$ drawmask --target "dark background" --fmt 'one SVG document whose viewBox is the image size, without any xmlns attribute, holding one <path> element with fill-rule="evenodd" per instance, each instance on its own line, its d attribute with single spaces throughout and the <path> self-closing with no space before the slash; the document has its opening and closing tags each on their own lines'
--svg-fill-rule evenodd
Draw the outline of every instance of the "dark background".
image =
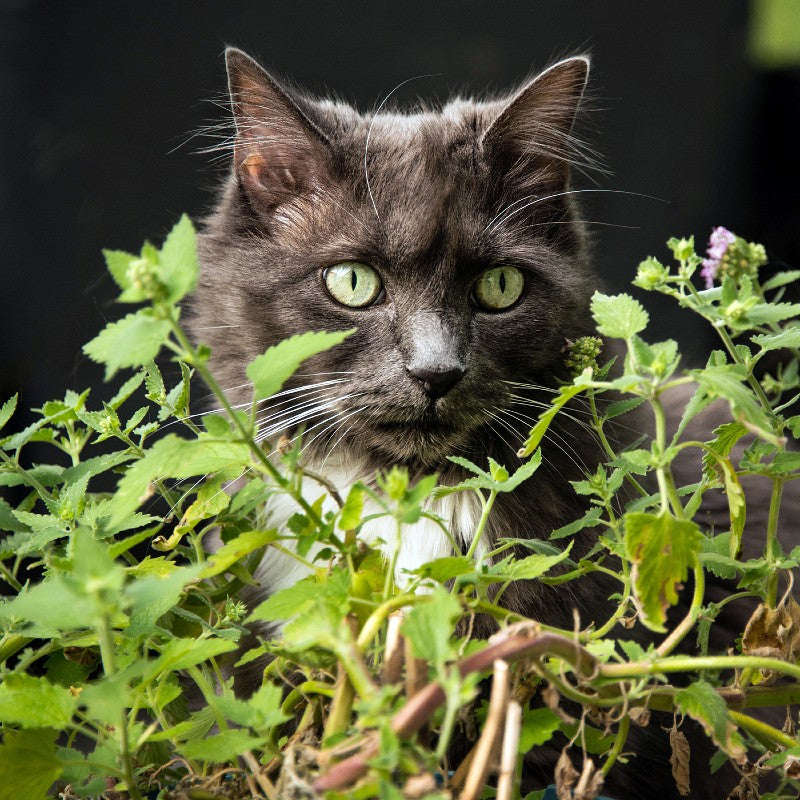
<svg viewBox="0 0 800 800">
<path fill-rule="evenodd" d="M 586 218 L 607 224 L 596 226 L 596 260 L 607 289 L 623 290 L 646 254 L 666 256 L 664 242 L 671 234 L 694 234 L 702 248 L 712 227 L 721 224 L 766 245 L 771 254 L 798 265 L 798 157 L 796 153 L 800 103 L 796 71 L 759 68 L 748 55 L 749 3 L 739 0 L 670 3 L 566 0 L 495 3 L 460 0 L 391 3 L 32 2 L 6 0 L 0 7 L 0 400 L 20 389 L 22 406 L 30 407 L 97 380 L 101 372 L 81 355 L 79 347 L 122 310 L 110 302 L 115 290 L 104 269 L 100 248 L 137 249 L 146 236 L 158 243 L 183 210 L 198 220 L 209 207 L 223 164 L 197 151 L 214 142 L 193 133 L 225 116 L 218 104 L 226 87 L 222 54 L 225 43 L 242 47 L 277 72 L 314 91 L 334 94 L 372 108 L 401 80 L 424 75 L 395 94 L 401 104 L 446 97 L 451 93 L 509 89 L 557 57 L 586 50 L 592 54 L 592 110 L 582 130 L 611 172 L 594 176 L 595 185 L 578 175 L 579 186 L 650 195 L 659 200 L 609 192 L 586 194 Z M 679 337 L 690 359 L 699 359 L 711 343 L 703 330 L 667 306 L 658 305 L 650 338 Z"/>
</svg>

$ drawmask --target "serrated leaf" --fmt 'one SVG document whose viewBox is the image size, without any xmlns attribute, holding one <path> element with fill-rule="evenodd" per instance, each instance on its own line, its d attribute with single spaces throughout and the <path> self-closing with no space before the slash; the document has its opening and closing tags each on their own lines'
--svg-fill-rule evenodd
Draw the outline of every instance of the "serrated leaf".
<svg viewBox="0 0 800 800">
<path fill-rule="evenodd" d="M 727 704 L 708 682 L 700 680 L 681 690 L 676 694 L 675 701 L 681 712 L 691 717 L 700 723 L 713 741 L 731 757 L 740 762 L 747 757 L 741 737 L 729 717 Z"/>
<path fill-rule="evenodd" d="M 446 661 L 451 656 L 450 640 L 453 635 L 455 621 L 461 614 L 461 605 L 442 585 L 437 585 L 431 594 L 430 600 L 416 604 L 408 613 L 400 629 L 410 642 L 415 657 L 425 660 L 441 671 Z"/>
<path fill-rule="evenodd" d="M 584 529 L 594 527 L 599 521 L 603 513 L 603 509 L 597 506 L 593 506 L 579 519 L 552 532 L 549 538 L 555 540 L 571 536 Z"/>
<path fill-rule="evenodd" d="M 110 379 L 120 368 L 142 365 L 155 358 L 171 330 L 169 321 L 157 318 L 149 308 L 140 310 L 106 326 L 102 332 L 83 347 L 83 351 L 94 361 L 106 365 L 106 380 Z"/>
<path fill-rule="evenodd" d="M 293 336 L 269 348 L 248 365 L 246 372 L 248 378 L 253 382 L 255 399 L 260 400 L 268 398 L 280 391 L 283 385 L 306 359 L 325 351 L 339 344 L 356 331 L 352 329 L 333 332 L 309 332 Z"/>
<path fill-rule="evenodd" d="M 424 578 L 429 578 L 439 583 L 443 583 L 460 575 L 472 573 L 475 569 L 475 563 L 470 559 L 464 556 L 449 556 L 432 560 L 415 569 L 412 574 L 418 575 Z"/>
<path fill-rule="evenodd" d="M 678 520 L 666 511 L 657 516 L 644 513 L 633 513 L 625 515 L 625 544 L 628 557 L 633 564 L 635 599 L 640 610 L 642 621 L 650 630 L 665 632 L 666 609 L 678 601 L 677 586 L 687 579 L 689 569 L 696 566 L 703 537 L 697 525 L 689 520 Z"/>
<path fill-rule="evenodd" d="M 156 442 L 146 453 L 144 457 L 132 465 L 120 482 L 114 500 L 114 512 L 110 520 L 111 525 L 117 524 L 135 510 L 147 495 L 149 485 L 152 480 L 165 477 L 185 478 L 217 472 L 236 465 L 247 465 L 251 459 L 248 445 L 200 438 L 189 440 L 171 434 Z"/>
<path fill-rule="evenodd" d="M 175 606 L 181 598 L 184 587 L 197 578 L 201 570 L 200 565 L 192 565 L 178 568 L 173 565 L 167 574 L 138 575 L 136 580 L 125 587 L 125 595 L 131 606 L 129 624 L 125 631 L 125 637 L 132 639 L 150 634 L 157 620 Z"/>
<path fill-rule="evenodd" d="M 278 538 L 278 532 L 274 529 L 260 530 L 247 531 L 224 544 L 210 556 L 208 565 L 202 570 L 201 577 L 206 578 L 222 573 L 251 553 L 270 544 Z"/>
<path fill-rule="evenodd" d="M 591 301 L 591 312 L 595 320 L 599 333 L 616 338 L 630 339 L 634 335 L 645 329 L 649 320 L 649 316 L 639 302 L 626 293 L 610 296 L 595 291 Z"/>
<path fill-rule="evenodd" d="M 160 281 L 167 289 L 167 302 L 176 303 L 196 288 L 198 276 L 198 268 L 195 230 L 188 216 L 184 214 L 169 233 L 160 251 L 158 274 Z"/>
<path fill-rule="evenodd" d="M 746 369 L 738 365 L 728 364 L 691 371 L 691 375 L 700 385 L 708 397 L 721 397 L 728 402 L 735 419 L 744 423 L 749 423 L 749 427 L 765 440 L 778 443 L 777 438 L 771 429 L 770 423 L 752 390 L 742 382 L 746 380 Z"/>
<path fill-rule="evenodd" d="M 765 291 L 769 291 L 775 289 L 793 282 L 800 278 L 800 270 L 790 270 L 786 271 L 780 271 L 763 283 L 762 288 Z"/>
<path fill-rule="evenodd" d="M 196 759 L 216 763 L 224 763 L 235 760 L 238 756 L 246 751 L 258 749 L 266 743 L 267 738 L 254 736 L 244 729 L 228 729 L 208 738 L 187 742 L 179 746 L 178 751 L 189 759 Z"/>
<path fill-rule="evenodd" d="M 364 488 L 357 484 L 352 486 L 339 515 L 337 526 L 340 530 L 345 531 L 353 530 L 361 524 L 364 506 L 365 492 Z"/>
<path fill-rule="evenodd" d="M 484 583 L 492 583 L 523 580 L 530 580 L 538 578 L 547 572 L 553 567 L 567 558 L 574 543 L 570 542 L 566 549 L 557 555 L 550 556 L 538 554 L 534 554 L 521 559 L 506 559 L 496 564 L 489 566 L 485 572 L 479 575 L 479 582 Z"/>
<path fill-rule="evenodd" d="M 119 389 L 111 400 L 106 404 L 110 407 L 115 410 L 119 408 L 139 387 L 142 383 L 145 377 L 141 372 L 134 375 L 126 381 Z"/>
<path fill-rule="evenodd" d="M 154 676 L 169 670 L 176 671 L 185 669 L 202 663 L 214 657 L 236 649 L 237 643 L 217 638 L 198 639 L 188 638 L 174 638 L 166 643 L 158 659 L 148 665 L 148 675 Z"/>
<path fill-rule="evenodd" d="M 543 412 L 534 426 L 524 444 L 517 454 L 521 458 L 525 458 L 531 455 L 541 442 L 549 426 L 556 415 L 566 404 L 569 400 L 587 388 L 581 384 L 562 387 L 557 395 L 551 402 L 551 408 Z"/>
<path fill-rule="evenodd" d="M 49 728 L 62 729 L 70 723 L 77 700 L 62 686 L 51 683 L 45 678 L 22 674 L 8 673 L 0 684 L 0 721 L 18 725 L 24 728 Z"/>
<path fill-rule="evenodd" d="M 205 736 L 214 725 L 216 721 L 213 710 L 207 707 L 190 715 L 189 719 L 183 721 L 171 727 L 150 736 L 149 741 L 162 741 L 169 740 L 177 742 L 190 742 L 200 739 Z"/>
<path fill-rule="evenodd" d="M 603 413 L 603 418 L 609 420 L 626 413 L 636 408 L 645 402 L 644 398 L 634 397 L 613 402 L 607 406 Z"/>
<path fill-rule="evenodd" d="M 131 288 L 131 282 L 129 276 L 129 272 L 131 263 L 140 257 L 123 251 L 104 249 L 103 253 L 108 271 L 122 292 Z"/>
<path fill-rule="evenodd" d="M 784 320 L 796 317 L 800 314 L 800 304 L 796 303 L 760 303 L 747 310 L 746 324 L 748 328 L 752 326 L 780 322 Z"/>
<path fill-rule="evenodd" d="M 795 325 L 777 333 L 769 334 L 756 335 L 752 337 L 752 342 L 760 347 L 762 351 L 768 351 L 783 348 L 796 348 L 800 347 L 800 326 Z"/>
<path fill-rule="evenodd" d="M 56 730 L 47 729 L 14 731 L 10 729 L 4 731 L 4 739 L 0 749 L 0 800 L 46 800 L 48 790 L 61 773 L 62 767 L 55 750 Z"/>
<path fill-rule="evenodd" d="M 4 403 L 0 409 L 0 430 L 4 427 L 10 419 L 16 408 L 19 395 L 15 394 Z"/>
<path fill-rule="evenodd" d="M 534 747 L 540 746 L 551 739 L 553 735 L 559 728 L 561 720 L 555 712 L 548 708 L 538 708 L 534 709 L 525 709 L 523 713 L 518 750 L 519 755 L 526 753 Z"/>
</svg>

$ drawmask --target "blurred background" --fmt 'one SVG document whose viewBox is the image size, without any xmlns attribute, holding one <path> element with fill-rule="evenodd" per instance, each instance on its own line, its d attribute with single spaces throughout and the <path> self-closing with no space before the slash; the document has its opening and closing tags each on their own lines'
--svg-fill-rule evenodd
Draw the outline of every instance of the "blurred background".
<svg viewBox="0 0 800 800">
<path fill-rule="evenodd" d="M 137 249 L 146 236 L 158 242 L 184 210 L 197 220 L 208 210 L 226 165 L 199 151 L 213 142 L 195 134 L 207 124 L 225 119 L 223 47 L 228 43 L 243 48 L 276 72 L 319 94 L 334 93 L 364 108 L 374 107 L 401 81 L 425 74 L 395 93 L 399 104 L 447 98 L 451 93 L 509 89 L 556 58 L 581 51 L 592 54 L 592 110 L 581 129 L 610 172 L 576 180 L 579 187 L 614 191 L 586 194 L 586 217 L 594 221 L 596 262 L 607 290 L 625 289 L 639 261 L 649 254 L 666 257 L 664 242 L 669 236 L 694 234 L 702 251 L 712 226 L 724 225 L 749 239 L 763 241 L 773 259 L 800 266 L 800 0 L 708 0 L 697 2 L 546 0 L 490 3 L 473 0 L 405 0 L 401 3 L 349 2 L 141 2 L 1 0 L 0 9 L 0 401 L 19 389 L 23 408 L 97 381 L 101 372 L 81 355 L 80 346 L 123 310 L 113 305 L 114 288 L 104 269 L 100 248 Z M 679 337 L 689 360 L 701 360 L 711 343 L 705 332 L 668 305 L 656 305 L 649 338 Z"/>
</svg>

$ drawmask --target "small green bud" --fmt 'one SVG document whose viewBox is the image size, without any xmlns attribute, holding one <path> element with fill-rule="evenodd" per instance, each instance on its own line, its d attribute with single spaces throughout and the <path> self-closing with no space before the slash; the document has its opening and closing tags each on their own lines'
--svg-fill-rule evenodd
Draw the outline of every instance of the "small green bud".
<svg viewBox="0 0 800 800">
<path fill-rule="evenodd" d="M 647 290 L 655 289 L 665 283 L 669 275 L 669 271 L 657 258 L 650 257 L 640 263 L 635 280 L 633 281 L 634 285 Z"/>
<path fill-rule="evenodd" d="M 575 378 L 579 376 L 588 368 L 595 370 L 598 366 L 597 359 L 601 352 L 603 343 L 600 338 L 592 336 L 586 336 L 578 338 L 574 343 L 568 342 L 568 351 L 565 362 L 571 376 Z"/>
</svg>

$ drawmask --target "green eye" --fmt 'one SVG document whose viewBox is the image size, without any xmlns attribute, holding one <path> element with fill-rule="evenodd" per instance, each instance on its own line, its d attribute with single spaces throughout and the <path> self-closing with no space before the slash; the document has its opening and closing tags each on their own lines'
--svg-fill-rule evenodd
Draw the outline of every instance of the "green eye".
<svg viewBox="0 0 800 800">
<path fill-rule="evenodd" d="M 524 276 L 520 270 L 512 266 L 503 266 L 488 270 L 480 275 L 475 285 L 475 297 L 479 305 L 485 310 L 494 311 L 504 310 L 512 306 L 521 296 L 524 286 Z"/>
<path fill-rule="evenodd" d="M 371 267 L 365 264 L 357 262 L 342 262 L 324 270 L 323 277 L 327 290 L 334 299 L 343 305 L 354 308 L 360 308 L 372 304 L 380 295 L 383 287 L 378 273 Z"/>
</svg>

